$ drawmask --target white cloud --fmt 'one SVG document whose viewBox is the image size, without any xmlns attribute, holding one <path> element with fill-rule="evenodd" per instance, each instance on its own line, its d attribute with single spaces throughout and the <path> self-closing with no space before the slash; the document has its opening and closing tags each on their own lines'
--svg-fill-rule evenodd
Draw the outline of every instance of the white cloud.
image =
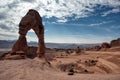
<svg viewBox="0 0 120 80">
<path fill-rule="evenodd" d="M 61 21 L 59 22 L 63 21 L 65 22 L 67 21 L 66 17 L 73 17 L 71 16 L 75 15 L 75 18 L 80 18 L 89 16 L 91 12 L 94 12 L 94 7 L 98 4 L 106 6 L 109 6 L 114 8 L 118 8 L 120 4 L 119 0 L 73 0 L 75 1 L 71 0 L 67 1 L 69 0 L 56 0 L 58 1 L 54 0 L 46 0 L 44 1 L 38 0 L 36 1 L 38 4 L 38 6 L 34 8 L 36 9 L 40 12 L 41 16 L 44 16 L 48 18 L 53 17 L 54 17 L 58 18 L 58 22 Z"/>
<path fill-rule="evenodd" d="M 63 23 L 69 21 L 66 19 L 61 19 L 57 20 L 57 22 Z"/>
<path fill-rule="evenodd" d="M 100 23 L 96 23 L 88 25 L 89 26 L 99 26 L 105 24 L 112 22 L 113 21 L 104 21 Z"/>
<path fill-rule="evenodd" d="M 35 1 L 29 0 L 1 0 L 0 3 L 0 24 L 4 24 L 11 29 L 11 30 L 12 31 L 8 30 L 11 35 L 16 35 L 17 37 L 16 33 L 17 35 L 18 29 L 18 25 L 22 17 L 26 14 L 28 10 L 32 8 L 37 10 L 40 14 L 43 18 L 43 16 L 47 18 L 54 17 L 58 20 L 55 22 L 66 22 L 68 21 L 67 17 L 71 17 L 74 16 L 76 18 L 80 18 L 87 17 L 92 13 L 90 12 L 94 12 L 94 7 L 98 4 L 106 6 L 109 6 L 113 8 L 113 10 L 109 11 L 104 13 L 103 16 L 105 16 L 111 13 L 115 13 L 120 12 L 119 5 L 120 7 L 120 1 L 118 0 L 33 0 Z M 8 34 L 6 33 L 5 33 L 1 26 L 0 27 L 3 32 L 0 32 L 0 33 L 4 34 Z M 16 34 L 12 34 L 14 31 Z M 99 25 L 103 24 L 101 23 L 99 24 L 97 25 Z"/>
<path fill-rule="evenodd" d="M 30 32 L 34 32 L 34 30 L 32 29 L 30 30 L 28 31 Z"/>
<path fill-rule="evenodd" d="M 104 12 L 102 16 L 106 16 L 112 13 L 116 13 L 120 12 L 120 6 L 119 8 L 113 9 L 106 12 Z"/>
<path fill-rule="evenodd" d="M 37 36 L 33 36 L 35 37 L 27 35 L 26 38 L 29 43 L 31 41 L 38 42 L 38 40 Z"/>
<path fill-rule="evenodd" d="M 16 40 L 18 37 L 18 33 L 16 32 L 12 32 L 0 29 L 0 40 Z"/>
<path fill-rule="evenodd" d="M 2 0 L 0 4 L 0 12 L 1 14 L 5 14 L 7 17 L 8 18 L 4 20 L 7 21 L 5 20 L 10 21 L 11 21 L 15 24 L 17 25 L 22 17 L 23 16 L 25 15 L 28 10 L 32 8 L 38 10 L 41 16 L 45 16 L 46 18 L 55 17 L 59 20 L 56 22 L 66 22 L 67 20 L 66 16 L 67 17 L 70 17 L 75 16 L 75 18 L 80 18 L 89 16 L 90 13 L 95 11 L 94 10 L 93 6 L 94 7 L 95 7 L 97 3 L 98 4 L 103 5 L 110 6 L 114 8 L 113 10 L 106 13 L 105 12 L 106 15 L 113 12 L 113 13 L 118 12 L 120 11 L 118 8 L 120 4 L 120 1 L 118 0 L 73 0 L 75 1 L 71 0 L 67 1 L 69 0 L 35 0 L 31 2 L 31 0 L 21 0 L 23 1 L 17 0 Z"/>
</svg>

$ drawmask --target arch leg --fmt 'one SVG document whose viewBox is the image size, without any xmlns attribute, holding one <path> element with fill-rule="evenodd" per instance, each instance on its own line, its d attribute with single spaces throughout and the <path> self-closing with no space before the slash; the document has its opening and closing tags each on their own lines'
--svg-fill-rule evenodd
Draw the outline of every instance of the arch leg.
<svg viewBox="0 0 120 80">
<path fill-rule="evenodd" d="M 37 57 L 44 57 L 45 55 L 45 51 L 46 47 L 45 49 L 44 36 L 44 28 L 41 29 L 41 31 L 39 27 L 34 27 L 33 29 L 35 32 L 38 38 L 38 48 L 36 54 L 37 52 Z M 42 25 L 42 27 L 43 27 L 43 26 Z"/>
<path fill-rule="evenodd" d="M 20 35 L 19 38 L 13 46 L 12 49 L 12 53 L 16 53 L 18 51 L 23 51 L 24 53 L 28 53 L 27 52 L 28 47 L 26 37 L 24 35 Z"/>
</svg>

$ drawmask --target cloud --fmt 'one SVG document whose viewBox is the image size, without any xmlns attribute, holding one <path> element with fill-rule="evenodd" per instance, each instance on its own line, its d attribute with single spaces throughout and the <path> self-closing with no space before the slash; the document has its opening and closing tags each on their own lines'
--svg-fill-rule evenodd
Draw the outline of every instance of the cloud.
<svg viewBox="0 0 120 80">
<path fill-rule="evenodd" d="M 4 24 L 0 24 L 0 28 L 4 30 L 10 30 L 10 27 L 9 27 Z"/>
<path fill-rule="evenodd" d="M 32 8 L 37 10 L 40 14 L 42 17 L 49 18 L 55 17 L 57 23 L 64 23 L 68 21 L 68 17 L 71 17 L 75 19 L 77 18 L 81 18 L 88 17 L 95 11 L 94 9 L 98 4 L 102 6 L 109 6 L 113 8 L 112 10 L 103 13 L 103 16 L 107 16 L 107 15 L 112 13 L 116 13 L 120 12 L 119 5 L 120 5 L 120 1 L 118 0 L 68 0 L 70 1 L 66 0 L 1 0 L 0 3 L 0 30 L 3 32 L 0 32 L 1 33 L 8 34 L 4 32 L 8 31 L 12 35 L 16 35 L 18 31 L 18 25 L 22 17 L 26 14 L 28 10 Z M 100 23 L 96 24 L 90 24 L 93 26 L 97 25 L 101 25 L 104 23 Z M 75 25 L 77 24 L 72 24 Z"/>
<path fill-rule="evenodd" d="M 112 22 L 113 21 L 104 21 L 100 23 L 96 23 L 88 25 L 89 26 L 99 26 L 105 24 Z"/>
<path fill-rule="evenodd" d="M 28 42 L 33 41 L 38 42 L 38 40 L 37 36 L 32 37 L 34 36 L 28 36 L 30 35 L 26 36 L 26 38 Z"/>
<path fill-rule="evenodd" d="M 0 12 L 0 20 L 7 18 L 6 17 L 5 13 Z"/>
<path fill-rule="evenodd" d="M 35 1 L 36 0 L 23 0 L 21 1 L 30 2 L 31 3 Z"/>
<path fill-rule="evenodd" d="M 120 4 L 118 0 L 76 0 L 72 1 L 74 0 L 69 0 L 69 3 L 67 0 L 63 0 L 61 1 L 57 0 L 57 2 L 54 0 L 47 0 L 45 1 L 40 1 L 40 3 L 37 7 L 37 8 L 41 13 L 41 15 L 46 17 L 49 18 L 54 16 L 55 17 L 59 19 L 64 18 L 66 19 L 66 17 L 70 17 L 75 16 L 75 18 L 76 18 L 88 17 L 92 11 L 93 13 L 94 11 L 94 7 L 98 4 L 102 5 L 103 6 L 109 6 L 114 8 L 118 8 Z"/>
<path fill-rule="evenodd" d="M 61 19 L 57 20 L 57 22 L 64 23 L 68 21 L 67 19 Z"/>
<path fill-rule="evenodd" d="M 103 13 L 102 17 L 103 15 L 103 17 L 108 15 L 112 13 L 116 13 L 120 12 L 120 6 L 119 8 L 113 9 Z"/>
<path fill-rule="evenodd" d="M 118 0 L 76 0 L 72 1 L 74 0 L 69 0 L 69 2 L 66 0 L 44 0 L 46 1 L 40 0 L 20 0 L 22 1 L 16 0 L 2 0 L 0 4 L 0 12 L 3 12 L 1 13 L 0 14 L 0 19 L 5 19 L 7 16 L 7 20 L 9 17 L 9 21 L 11 19 L 13 20 L 11 21 L 16 20 L 15 24 L 18 24 L 22 16 L 24 16 L 27 11 L 32 8 L 38 10 L 40 12 L 41 16 L 43 16 L 47 18 L 55 17 L 57 18 L 57 22 L 66 22 L 68 21 L 67 17 L 71 17 L 78 18 L 88 17 L 91 13 L 92 12 L 94 12 L 94 7 L 98 4 L 102 5 L 107 6 L 113 7 L 113 10 L 111 11 L 109 11 L 106 13 L 103 14 L 106 15 L 113 12 L 113 13 L 118 12 L 120 12 L 120 10 L 118 8 L 120 4 L 120 1 Z"/>
<path fill-rule="evenodd" d="M 0 17 L 1 19 L 5 19 L 6 17 L 5 15 L 11 19 L 16 20 L 17 25 L 18 24 L 22 16 L 24 16 L 27 11 L 32 8 L 38 10 L 40 12 L 41 16 L 43 16 L 47 18 L 55 17 L 57 18 L 57 22 L 66 22 L 68 21 L 67 17 L 71 17 L 78 18 L 88 17 L 91 13 L 92 12 L 94 12 L 94 7 L 98 4 L 112 7 L 114 8 L 113 11 L 115 12 L 119 12 L 115 10 L 115 9 L 119 7 L 120 3 L 119 3 L 120 1 L 118 0 L 76 0 L 72 1 L 74 0 L 69 0 L 69 2 L 66 0 L 44 0 L 46 1 L 40 0 L 20 0 L 22 1 L 16 0 L 2 0 L 0 4 L 0 9 L 2 13 L 0 13 Z M 6 12 L 7 10 L 7 14 Z M 109 13 L 111 13 L 110 11 Z"/>
<path fill-rule="evenodd" d="M 16 40 L 18 37 L 18 33 L 17 32 L 13 32 L 7 31 L 0 29 L 0 40 Z"/>
</svg>

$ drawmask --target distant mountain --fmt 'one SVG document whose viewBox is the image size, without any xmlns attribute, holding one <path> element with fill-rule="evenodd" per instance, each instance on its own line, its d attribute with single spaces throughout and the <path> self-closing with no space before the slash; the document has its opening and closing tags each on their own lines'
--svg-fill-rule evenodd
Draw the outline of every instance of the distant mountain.
<svg viewBox="0 0 120 80">
<path fill-rule="evenodd" d="M 10 41 L 12 40 L 0 40 L 0 48 L 11 48 L 14 43 L 15 43 L 15 40 Z"/>
<path fill-rule="evenodd" d="M 99 44 L 79 44 L 67 43 L 46 43 L 47 48 L 58 48 L 69 49 L 73 49 L 78 47 L 83 48 L 89 48 L 93 47 L 97 45 L 101 45 Z"/>
<path fill-rule="evenodd" d="M 75 48 L 79 46 L 81 48 L 92 47 L 97 45 L 101 45 L 99 43 L 97 44 L 80 44 L 66 43 L 46 43 L 46 47 L 49 48 L 60 48 L 67 49 L 71 49 Z M 13 44 L 17 41 L 13 40 L 0 40 L 0 48 L 12 48 Z M 38 43 L 36 42 L 28 42 L 28 45 L 31 46 L 38 46 Z"/>
</svg>

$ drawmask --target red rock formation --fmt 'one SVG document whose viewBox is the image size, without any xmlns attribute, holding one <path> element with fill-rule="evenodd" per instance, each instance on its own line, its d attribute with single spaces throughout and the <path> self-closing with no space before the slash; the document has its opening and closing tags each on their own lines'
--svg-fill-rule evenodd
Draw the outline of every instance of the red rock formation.
<svg viewBox="0 0 120 80">
<path fill-rule="evenodd" d="M 110 48 L 110 47 L 109 43 L 105 43 L 107 42 L 103 43 L 102 42 L 101 48 L 107 49 L 105 48 Z"/>
<path fill-rule="evenodd" d="M 115 47 L 120 46 L 120 38 L 116 39 L 118 40 L 112 40 L 110 44 L 111 47 Z"/>
<path fill-rule="evenodd" d="M 13 46 L 12 49 L 12 54 L 14 54 L 18 51 L 24 51 L 22 52 L 27 53 L 28 46 L 27 45 L 26 37 L 24 35 L 20 35 L 19 38 Z"/>
<path fill-rule="evenodd" d="M 38 42 L 38 47 L 37 52 L 36 52 L 38 57 L 40 57 L 44 56 L 45 52 L 44 36 L 44 27 L 42 23 L 42 19 L 39 14 L 36 10 L 30 9 L 27 13 L 21 20 L 19 24 L 19 38 L 15 44 L 13 45 L 12 49 L 12 53 L 16 53 L 18 51 L 23 51 L 26 55 L 28 48 L 26 38 L 26 36 L 27 32 L 31 29 L 33 29 L 36 34 L 38 38 L 39 44 Z"/>
</svg>

